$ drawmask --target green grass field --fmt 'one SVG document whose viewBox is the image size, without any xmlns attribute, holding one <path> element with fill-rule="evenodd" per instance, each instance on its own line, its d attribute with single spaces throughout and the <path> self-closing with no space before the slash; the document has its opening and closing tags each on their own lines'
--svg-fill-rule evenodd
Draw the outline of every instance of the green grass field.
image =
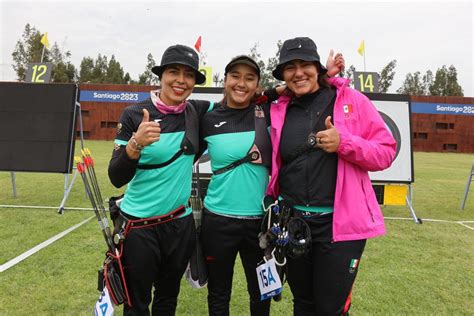
<svg viewBox="0 0 474 316">
<path fill-rule="evenodd" d="M 471 315 L 474 304 L 474 187 L 472 187 L 464 211 L 460 211 L 461 200 L 474 157 L 470 154 L 415 153 L 414 208 L 419 218 L 426 219 L 445 220 L 441 222 L 426 220 L 420 225 L 410 220 L 396 219 L 386 219 L 388 235 L 368 241 L 354 289 L 352 315 Z M 61 239 L 0 274 L 0 315 L 91 315 L 99 293 L 96 289 L 97 283 L 97 270 L 103 260 L 105 245 L 96 220 L 92 219 Z M 82 180 L 78 177 L 66 205 L 65 213 L 59 216 L 55 209 L 0 207 L 0 266 L 47 239 L 92 216 L 92 211 L 67 210 L 68 207 L 91 207 L 85 196 Z M 10 176 L 9 172 L 0 172 L 0 205 L 28 205 L 57 207 L 61 202 L 65 176 L 58 174 L 32 173 L 16 173 L 17 198 L 13 198 Z M 109 183 L 106 170 L 113 142 L 87 141 L 86 146 L 90 148 L 96 161 L 96 167 L 104 198 L 120 193 Z M 207 315 L 206 289 L 194 290 L 183 279 L 177 315 Z M 236 262 L 231 309 L 231 315 L 249 315 L 245 280 L 240 262 Z M 283 315 L 292 314 L 291 293 L 286 285 L 282 302 L 272 303 L 272 315 Z M 410 212 L 406 206 L 385 206 L 382 211 L 386 217 L 410 218 Z M 463 226 L 457 221 L 471 221 L 468 227 Z M 116 308 L 117 314 L 121 314 L 121 308 Z"/>
</svg>

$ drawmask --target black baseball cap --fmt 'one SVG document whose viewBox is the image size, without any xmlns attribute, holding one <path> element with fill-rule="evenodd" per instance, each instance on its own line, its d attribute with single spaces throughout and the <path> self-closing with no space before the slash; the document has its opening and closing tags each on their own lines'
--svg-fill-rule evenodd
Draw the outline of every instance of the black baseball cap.
<svg viewBox="0 0 474 316">
<path fill-rule="evenodd" d="M 323 74 L 327 72 L 327 70 L 320 62 L 320 57 L 317 51 L 317 47 L 313 40 L 307 37 L 297 37 L 285 41 L 280 49 L 279 62 L 277 66 L 272 73 L 275 78 L 279 80 L 283 80 L 282 71 L 285 64 L 294 60 L 300 60 L 313 62 L 318 64 L 320 68 L 320 72 Z"/>
<path fill-rule="evenodd" d="M 249 66 L 255 70 L 258 77 L 259 79 L 260 77 L 260 68 L 257 63 L 256 61 L 255 61 L 250 57 L 246 55 L 240 55 L 231 59 L 231 60 L 226 66 L 224 75 L 226 75 L 230 71 L 232 67 L 238 64 L 244 64 Z"/>
<path fill-rule="evenodd" d="M 168 66 L 172 64 L 178 64 L 187 66 L 193 69 L 195 73 L 196 77 L 196 84 L 202 84 L 206 81 L 206 77 L 199 71 L 199 58 L 197 53 L 191 48 L 187 46 L 178 44 L 173 46 L 168 47 L 163 54 L 160 66 L 155 66 L 151 69 L 153 73 L 160 77 L 166 68 Z"/>
</svg>

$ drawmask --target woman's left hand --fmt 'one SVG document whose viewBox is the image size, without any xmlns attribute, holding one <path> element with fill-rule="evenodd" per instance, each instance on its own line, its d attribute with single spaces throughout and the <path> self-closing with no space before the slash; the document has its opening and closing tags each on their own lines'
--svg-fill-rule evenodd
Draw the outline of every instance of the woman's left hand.
<svg viewBox="0 0 474 316">
<path fill-rule="evenodd" d="M 328 76 L 333 77 L 345 69 L 345 62 L 344 58 L 341 53 L 337 53 L 334 57 L 334 51 L 332 48 L 331 50 L 327 60 L 326 67 L 328 71 L 327 72 Z"/>
<path fill-rule="evenodd" d="M 340 142 L 340 137 L 338 132 L 334 125 L 331 122 L 331 116 L 328 116 L 325 121 L 326 130 L 321 131 L 316 134 L 316 145 L 320 148 L 329 153 L 332 153 L 336 152 Z"/>
</svg>

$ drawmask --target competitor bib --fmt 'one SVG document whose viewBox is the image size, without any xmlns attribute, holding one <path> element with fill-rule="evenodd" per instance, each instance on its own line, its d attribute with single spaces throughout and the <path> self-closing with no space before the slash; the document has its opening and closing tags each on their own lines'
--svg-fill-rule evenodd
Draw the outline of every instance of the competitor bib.
<svg viewBox="0 0 474 316">
<path fill-rule="evenodd" d="M 94 314 L 96 316 L 110 316 L 114 315 L 114 310 L 113 306 L 107 287 L 104 287 L 104 289 L 95 305 Z"/>
<path fill-rule="evenodd" d="M 272 259 L 265 261 L 260 265 L 256 269 L 257 277 L 259 285 L 261 296 L 262 301 L 277 295 L 282 292 L 282 286 L 280 278 L 275 265 L 275 260 L 272 256 Z"/>
</svg>

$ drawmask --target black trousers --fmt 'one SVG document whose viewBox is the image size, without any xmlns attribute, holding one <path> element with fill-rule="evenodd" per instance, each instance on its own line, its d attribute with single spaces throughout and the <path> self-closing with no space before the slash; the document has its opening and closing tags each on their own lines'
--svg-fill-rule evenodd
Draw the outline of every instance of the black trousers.
<svg viewBox="0 0 474 316">
<path fill-rule="evenodd" d="M 191 256 L 196 236 L 193 217 L 189 215 L 166 223 L 149 227 L 131 230 L 124 241 L 123 260 L 125 274 L 127 285 L 131 299 L 132 307 L 124 306 L 124 315 L 150 315 L 149 307 L 152 297 L 152 291 L 154 287 L 152 310 L 152 315 L 175 315 L 181 279 Z"/>
<path fill-rule="evenodd" d="M 310 252 L 304 257 L 297 259 L 287 258 L 287 264 L 288 272 L 287 279 L 294 298 L 294 315 L 343 315 L 348 314 L 352 289 L 357 273 L 357 267 L 365 247 L 366 240 L 362 240 L 339 242 L 332 242 L 332 214 L 320 216 L 316 215 L 304 218 L 311 230 L 312 242 Z"/>
<path fill-rule="evenodd" d="M 227 217 L 218 215 L 205 210 L 203 215 L 201 231 L 201 235 L 204 253 L 208 264 L 208 301 L 209 315 L 229 315 L 229 305 L 231 297 L 234 263 L 239 252 L 247 281 L 247 289 L 250 299 L 250 311 L 251 315 L 269 315 L 270 309 L 270 300 L 260 301 L 260 292 L 257 279 L 256 268 L 258 263 L 263 260 L 263 251 L 258 244 L 258 234 L 260 230 L 261 219 L 240 219 Z"/>
</svg>

